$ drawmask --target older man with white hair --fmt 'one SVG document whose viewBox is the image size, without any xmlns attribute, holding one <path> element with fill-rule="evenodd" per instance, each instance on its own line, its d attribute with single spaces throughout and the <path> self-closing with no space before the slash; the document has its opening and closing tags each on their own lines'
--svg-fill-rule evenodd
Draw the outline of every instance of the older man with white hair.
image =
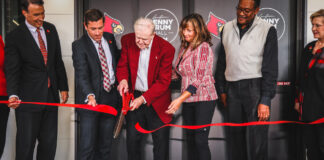
<svg viewBox="0 0 324 160">
<path fill-rule="evenodd" d="M 154 24 L 151 19 L 145 18 L 140 18 L 135 22 L 134 27 L 135 33 L 131 33 L 123 36 L 121 40 L 122 46 L 121 56 L 117 68 L 117 78 L 119 85 L 117 88 L 121 95 L 127 92 L 134 93 L 135 99 L 130 105 L 133 109 L 126 115 L 127 133 L 127 144 L 128 160 L 138 160 L 143 159 L 140 146 L 143 135 L 136 130 L 134 126 L 138 121 L 141 126 L 147 129 L 155 129 L 171 121 L 172 119 L 171 115 L 165 113 L 171 101 L 171 92 L 169 88 L 171 80 L 172 63 L 175 50 L 171 44 L 155 34 L 154 29 Z M 152 133 L 154 160 L 165 160 L 169 159 L 169 128 L 164 128 Z"/>
</svg>

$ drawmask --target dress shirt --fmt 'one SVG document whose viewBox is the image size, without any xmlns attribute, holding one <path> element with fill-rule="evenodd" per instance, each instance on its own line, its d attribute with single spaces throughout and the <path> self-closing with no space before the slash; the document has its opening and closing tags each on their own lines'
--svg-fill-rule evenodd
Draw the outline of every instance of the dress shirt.
<svg viewBox="0 0 324 160">
<path fill-rule="evenodd" d="M 108 65 L 109 73 L 110 85 L 114 84 L 115 80 L 114 69 L 113 71 L 112 61 L 112 57 L 109 46 L 107 42 L 103 36 L 101 39 L 101 43 L 106 56 L 107 63 Z M 95 41 L 89 36 L 93 43 L 96 49 L 98 55 L 99 57 L 99 51 L 98 46 L 99 48 L 99 43 L 98 43 Z"/>
<path fill-rule="evenodd" d="M 39 47 L 40 47 L 38 38 L 38 34 L 36 30 L 38 29 L 34 26 L 33 26 L 27 22 L 27 19 L 25 22 L 27 27 L 31 33 L 34 39 L 38 46 Z M 40 28 L 40 30 L 41 36 L 45 44 L 46 49 L 47 51 L 47 41 L 45 31 L 42 25 Z"/>
<path fill-rule="evenodd" d="M 141 48 L 139 59 L 138 65 L 137 76 L 135 86 L 135 90 L 137 90 L 143 92 L 147 91 L 148 89 L 148 79 L 147 81 L 148 73 L 148 69 L 149 65 L 150 55 L 153 39 L 153 37 L 150 43 L 148 48 L 142 49 Z"/>
</svg>

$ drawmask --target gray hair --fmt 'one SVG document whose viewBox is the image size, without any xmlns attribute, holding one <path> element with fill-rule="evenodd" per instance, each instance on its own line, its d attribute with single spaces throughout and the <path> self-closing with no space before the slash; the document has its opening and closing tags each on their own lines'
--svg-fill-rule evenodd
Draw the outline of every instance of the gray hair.
<svg viewBox="0 0 324 160">
<path fill-rule="evenodd" d="M 155 30 L 155 25 L 152 20 L 153 19 L 148 18 L 144 18 L 143 17 L 139 18 L 135 21 L 134 26 L 134 31 L 136 32 L 138 30 L 146 30 L 148 29 L 153 34 Z"/>
</svg>

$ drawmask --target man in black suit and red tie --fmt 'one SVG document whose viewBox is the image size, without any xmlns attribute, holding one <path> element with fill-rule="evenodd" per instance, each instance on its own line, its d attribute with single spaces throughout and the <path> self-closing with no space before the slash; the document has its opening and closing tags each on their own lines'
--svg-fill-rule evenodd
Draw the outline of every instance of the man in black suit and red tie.
<svg viewBox="0 0 324 160">
<path fill-rule="evenodd" d="M 95 106 L 98 104 L 103 104 L 112 106 L 116 108 L 118 104 L 118 93 L 115 84 L 117 81 L 115 77 L 116 66 L 119 56 L 119 51 L 116 45 L 114 35 L 104 32 L 104 21 L 103 13 L 96 9 L 91 9 L 86 11 L 84 17 L 84 27 L 87 32 L 79 39 L 72 43 L 73 56 L 72 55 L 75 72 L 75 85 L 76 103 L 80 104 L 85 103 L 89 105 Z M 113 132 L 115 121 L 115 117 L 107 114 L 79 109 L 77 109 L 80 119 L 80 133 L 77 151 L 77 160 L 109 160 L 110 158 L 111 147 L 113 136 Z"/>
<path fill-rule="evenodd" d="M 5 54 L 5 74 L 7 81 L 7 90 L 10 102 L 8 106 L 15 109 L 17 126 L 16 145 L 16 160 L 32 160 L 36 140 L 38 140 L 37 155 L 37 160 L 54 160 L 57 142 L 58 108 L 38 105 L 24 104 L 20 104 L 20 101 L 31 102 L 45 102 L 60 103 L 59 90 L 61 95 L 61 103 L 65 103 L 68 99 L 68 86 L 65 68 L 62 59 L 60 43 L 57 31 L 54 25 L 44 21 L 45 16 L 44 12 L 43 0 L 24 0 L 22 3 L 22 13 L 26 20 L 18 27 L 7 35 L 6 39 Z"/>
</svg>

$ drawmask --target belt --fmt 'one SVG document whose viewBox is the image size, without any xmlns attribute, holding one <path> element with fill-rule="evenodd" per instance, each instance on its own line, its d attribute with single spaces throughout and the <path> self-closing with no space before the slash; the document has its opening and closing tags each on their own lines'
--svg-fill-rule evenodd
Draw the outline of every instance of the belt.
<svg viewBox="0 0 324 160">
<path fill-rule="evenodd" d="M 141 94 L 141 95 L 145 93 L 145 91 L 142 91 L 136 90 L 135 89 L 134 94 L 137 93 Z"/>
</svg>

